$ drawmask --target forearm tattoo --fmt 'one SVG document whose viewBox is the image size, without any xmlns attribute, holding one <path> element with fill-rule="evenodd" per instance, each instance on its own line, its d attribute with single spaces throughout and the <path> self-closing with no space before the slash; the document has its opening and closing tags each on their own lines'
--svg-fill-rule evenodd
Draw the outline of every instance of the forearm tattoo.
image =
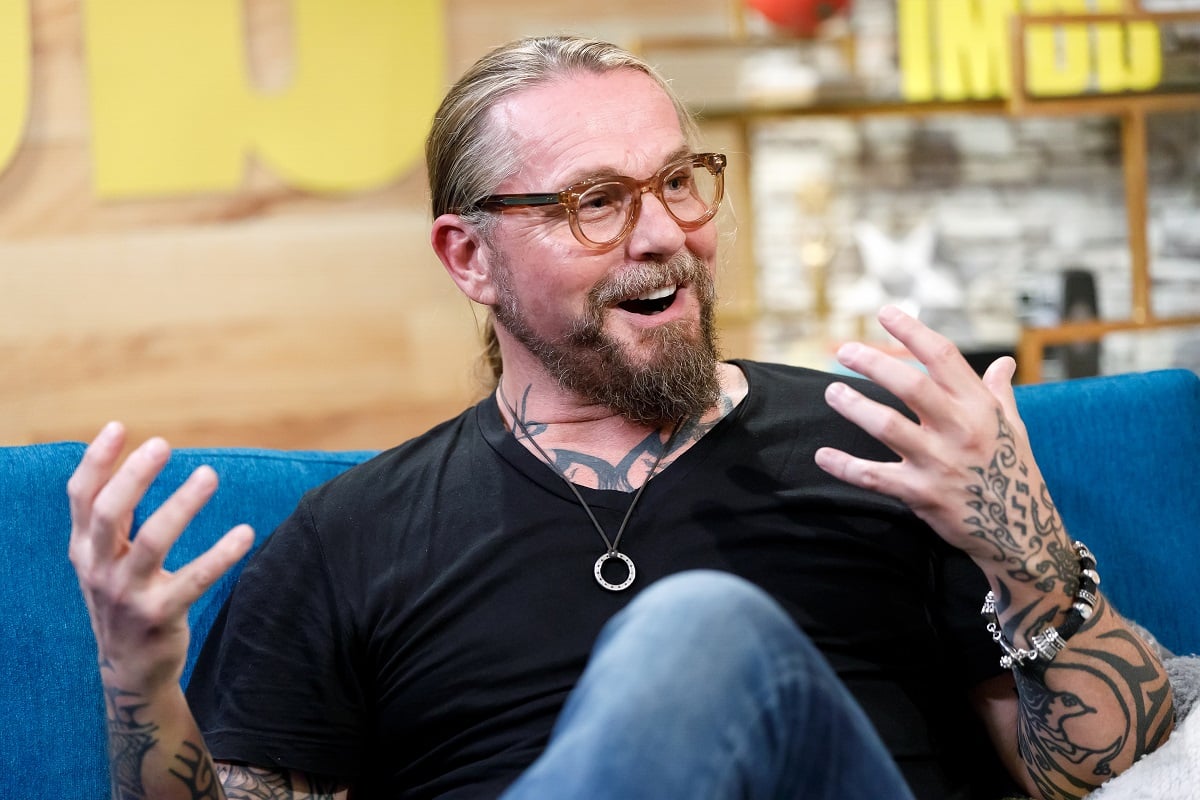
<svg viewBox="0 0 1200 800">
<path fill-rule="evenodd" d="M 191 793 L 192 800 L 220 800 L 225 796 L 213 768 L 212 762 L 205 749 L 185 740 L 182 744 L 183 753 L 177 753 L 174 757 L 181 765 L 179 769 L 169 769 L 170 773 L 180 780 Z"/>
<path fill-rule="evenodd" d="M 1018 719 L 1018 748 L 1028 773 L 1041 794 L 1048 798 L 1080 798 L 1114 774 L 1113 762 L 1119 755 L 1130 764 L 1151 751 L 1167 737 L 1175 721 L 1170 687 L 1145 643 L 1126 630 L 1115 630 L 1098 637 L 1106 645 L 1105 649 L 1076 647 L 1049 665 L 1042 683 L 1018 669 L 1015 673 L 1022 706 Z M 1099 713 L 1073 692 L 1049 687 L 1075 684 L 1094 686 L 1098 696 L 1115 701 L 1120 713 L 1107 715 L 1108 730 L 1114 718 L 1124 722 L 1107 740 L 1088 735 L 1093 726 L 1087 718 Z"/>
<path fill-rule="evenodd" d="M 138 719 L 145 707 L 138 695 L 107 686 L 105 690 L 111 787 L 113 800 L 141 800 L 146 797 L 145 790 L 142 780 L 142 766 L 146 755 L 157 743 L 158 725 Z"/>
<path fill-rule="evenodd" d="M 215 767 L 207 750 L 200 744 L 185 740 L 172 756 L 173 764 L 166 771 L 180 782 L 189 800 L 332 800 L 344 787 L 337 782 L 309 775 L 296 774 L 303 786 L 296 786 L 291 773 L 238 765 L 220 764 Z M 143 775 L 147 754 L 163 744 L 159 735 L 160 726 L 146 719 L 146 705 L 141 695 L 105 685 L 105 691 L 111 783 L 113 800 L 146 800 L 147 790 Z M 101 670 L 109 667 L 102 661 Z"/>
<path fill-rule="evenodd" d="M 1020 669 L 1014 670 L 1019 694 L 1018 747 L 1032 782 L 1046 798 L 1080 798 L 1114 773 L 1114 761 L 1125 765 L 1155 748 L 1170 732 L 1174 719 L 1170 688 L 1161 668 L 1145 643 L 1125 628 L 1115 628 L 1091 639 L 1100 646 L 1086 647 L 1073 637 L 1073 645 L 1050 663 L 1040 680 Z M 976 480 L 968 486 L 970 510 L 964 520 L 974 538 L 986 544 L 999 568 L 995 589 L 996 607 L 1009 640 L 1025 640 L 1055 624 L 1064 604 L 1059 598 L 1072 599 L 1079 587 L 1079 562 L 1044 483 L 1031 484 L 1029 466 L 1021 461 L 1012 429 L 999 412 L 995 451 L 986 466 L 971 468 Z M 1116 615 L 1102 598 L 1076 638 Z M 1020 585 L 1039 589 L 1039 599 L 1015 609 L 1013 596 Z"/>
<path fill-rule="evenodd" d="M 307 775 L 303 777 L 308 789 L 296 787 L 288 773 L 248 766 L 223 764 L 216 765 L 229 800 L 333 800 L 335 793 L 342 788 L 334 782 Z"/>
</svg>

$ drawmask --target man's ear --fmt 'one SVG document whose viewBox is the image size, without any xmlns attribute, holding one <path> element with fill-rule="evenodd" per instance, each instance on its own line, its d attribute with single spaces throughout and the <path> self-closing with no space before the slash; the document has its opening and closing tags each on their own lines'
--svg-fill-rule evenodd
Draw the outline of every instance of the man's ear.
<svg viewBox="0 0 1200 800">
<path fill-rule="evenodd" d="M 431 233 L 431 246 L 454 282 L 469 299 L 486 306 L 495 305 L 496 294 L 492 279 L 491 252 L 474 225 L 455 214 L 443 214 L 433 221 Z"/>
</svg>

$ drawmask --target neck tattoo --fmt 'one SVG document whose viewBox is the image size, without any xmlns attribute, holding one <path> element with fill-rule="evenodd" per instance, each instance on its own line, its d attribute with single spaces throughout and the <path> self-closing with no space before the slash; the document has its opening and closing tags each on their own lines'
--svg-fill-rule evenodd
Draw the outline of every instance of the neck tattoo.
<svg viewBox="0 0 1200 800">
<path fill-rule="evenodd" d="M 645 480 L 636 490 L 614 538 L 610 540 L 603 528 L 575 485 L 530 433 L 525 423 L 508 401 L 499 383 L 497 389 L 498 396 L 524 437 L 531 443 L 542 459 L 566 484 L 571 491 L 605 544 L 607 550 L 595 562 L 593 572 L 595 579 L 601 587 L 610 591 L 621 591 L 628 588 L 634 581 L 637 572 L 631 558 L 617 549 L 634 510 L 647 485 L 656 474 L 664 456 L 670 449 L 682 425 L 676 424 L 666 442 L 656 456 Z M 627 569 L 627 576 L 619 583 L 613 583 L 605 579 L 602 573 L 603 565 L 613 558 L 623 562 Z"/>
</svg>

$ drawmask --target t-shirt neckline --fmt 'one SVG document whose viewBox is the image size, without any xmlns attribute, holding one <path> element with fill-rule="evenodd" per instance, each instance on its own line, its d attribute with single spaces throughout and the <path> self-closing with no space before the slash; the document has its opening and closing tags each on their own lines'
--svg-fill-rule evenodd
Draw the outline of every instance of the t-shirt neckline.
<svg viewBox="0 0 1200 800">
<path fill-rule="evenodd" d="M 561 476 L 549 465 L 517 441 L 503 423 L 495 391 L 476 404 L 475 415 L 481 435 L 495 453 L 511 467 L 546 490 L 572 502 L 578 502 Z M 694 445 L 655 475 L 645 490 L 639 504 L 647 503 L 652 495 L 668 493 L 730 436 L 729 431 L 740 424 L 750 404 L 758 401 L 754 376 L 744 360 L 732 359 L 728 362 L 738 367 L 746 377 L 747 394 L 732 411 L 720 420 Z M 632 497 L 632 492 L 598 489 L 575 484 L 588 506 L 624 512 Z"/>
</svg>

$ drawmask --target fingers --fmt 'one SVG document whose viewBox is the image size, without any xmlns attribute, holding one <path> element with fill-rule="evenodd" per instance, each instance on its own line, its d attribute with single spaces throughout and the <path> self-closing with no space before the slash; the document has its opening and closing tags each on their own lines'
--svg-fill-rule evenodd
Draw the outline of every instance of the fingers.
<svg viewBox="0 0 1200 800">
<path fill-rule="evenodd" d="M 157 509 L 142 524 L 128 554 L 126 567 L 132 576 L 148 577 L 162 567 L 168 553 L 182 532 L 212 496 L 218 485 L 217 475 L 211 467 L 201 466 Z"/>
<path fill-rule="evenodd" d="M 1000 403 L 1005 416 L 1024 438 L 1026 434 L 1025 426 L 1019 414 L 1013 389 L 1012 380 L 1016 370 L 1016 362 L 1012 357 L 1004 356 L 991 363 L 983 376 L 983 382 L 989 391 Z"/>
<path fill-rule="evenodd" d="M 878 462 L 857 458 L 835 448 L 823 447 L 817 450 L 814 456 L 815 463 L 822 469 L 833 476 L 850 484 L 861 488 L 886 494 L 908 502 L 908 495 L 899 462 Z"/>
<path fill-rule="evenodd" d="M 938 386 L 955 393 L 978 384 L 978 378 L 952 342 L 894 306 L 885 306 L 878 314 L 881 324 L 907 348 L 922 364 L 923 369 L 901 360 L 878 349 L 853 342 L 838 348 L 837 357 L 841 364 L 882 386 L 902 400 L 922 419 L 937 419 L 945 414 L 945 393 Z"/>
<path fill-rule="evenodd" d="M 870 399 L 845 384 L 835 383 L 826 388 L 826 402 L 837 412 L 901 456 L 902 461 L 876 461 L 855 457 L 837 449 L 826 447 L 818 449 L 814 456 L 818 466 L 835 477 L 864 489 L 881 492 L 910 504 L 919 501 L 919 487 L 923 482 L 920 470 L 913 468 L 929 461 L 925 449 L 927 445 L 922 427 L 894 409 Z"/>
<path fill-rule="evenodd" d="M 146 519 L 133 541 L 129 540 L 134 511 L 171 456 L 168 444 L 158 437 L 146 441 L 117 466 L 126 435 L 120 424 L 109 423 L 88 448 L 68 485 L 72 516 L 70 557 L 77 573 L 100 654 L 128 687 L 143 687 L 146 691 L 176 682 L 187 654 L 188 640 L 187 612 L 197 599 L 250 550 L 255 535 L 248 525 L 236 526 L 200 556 L 171 574 L 164 569 L 164 560 L 178 538 L 212 496 L 218 485 L 216 473 L 208 466 L 200 467 Z"/>
<path fill-rule="evenodd" d="M 96 495 L 110 477 L 125 441 L 125 430 L 119 422 L 109 422 L 101 430 L 85 451 L 80 463 L 68 481 L 67 490 L 72 518 L 77 525 L 86 525 L 90 516 L 90 509 Z"/>
<path fill-rule="evenodd" d="M 873 347 L 853 342 L 841 346 L 837 352 L 838 361 L 849 369 L 866 377 L 883 387 L 902 400 L 922 419 L 937 415 L 941 406 L 939 393 L 933 390 L 930 377 L 919 369 Z"/>
<path fill-rule="evenodd" d="M 994 395 L 1000 396 L 1006 391 L 1011 395 L 1011 382 L 1016 370 L 1016 362 L 1012 357 L 1004 356 L 992 362 L 983 375 L 983 381 Z"/>
<path fill-rule="evenodd" d="M 858 487 L 883 493 L 903 501 L 952 543 L 970 543 L 969 532 L 962 531 L 962 504 L 971 500 L 963 495 L 973 470 L 995 458 L 997 450 L 997 414 L 1001 414 L 1001 431 L 1008 421 L 1019 440 L 1009 446 L 1024 447 L 1024 427 L 1017 412 L 1012 382 L 1016 362 L 1006 356 L 992 363 L 981 380 L 949 340 L 895 308 L 880 311 L 880 322 L 920 360 L 928 372 L 876 349 L 852 342 L 838 350 L 838 361 L 890 391 L 918 416 L 916 422 L 890 405 L 875 401 L 844 383 L 831 383 L 824 394 L 829 407 L 901 456 L 899 461 L 869 461 L 832 448 L 822 448 L 814 455 L 818 466 L 835 477 Z"/>
<path fill-rule="evenodd" d="M 89 447 L 67 486 L 73 520 L 71 556 L 78 569 L 90 572 L 114 567 L 122 571 L 124 585 L 150 580 L 161 571 L 167 554 L 182 532 L 211 497 L 218 484 L 216 473 L 208 466 L 199 467 L 143 524 L 132 544 L 128 545 L 134 510 L 170 457 L 170 448 L 162 438 L 152 438 L 133 451 L 119 468 L 114 468 L 126 437 L 120 423 L 108 423 Z"/>
<path fill-rule="evenodd" d="M 254 542 L 254 530 L 248 525 L 242 524 L 232 529 L 206 552 L 176 571 L 172 581 L 173 585 L 166 602 L 168 612 L 183 613 L 211 587 L 219 578 L 248 553 Z"/>
<path fill-rule="evenodd" d="M 165 466 L 170 454 L 170 449 L 165 440 L 156 437 L 148 440 L 131 453 L 125 461 L 96 494 L 91 506 L 87 527 L 91 537 L 91 543 L 98 556 L 115 554 L 118 543 L 126 541 L 129 537 L 134 510 L 153 481 Z"/>
<path fill-rule="evenodd" d="M 965 384 L 972 385 L 977 381 L 977 375 L 953 342 L 929 328 L 918 320 L 894 306 L 885 306 L 879 313 L 878 318 L 882 326 L 898 340 L 924 365 L 933 379 L 942 386 L 949 388 Z"/>
<path fill-rule="evenodd" d="M 919 426 L 894 409 L 874 401 L 843 383 L 830 383 L 825 392 L 825 400 L 832 409 L 899 454 L 903 455 L 909 453 L 919 444 L 920 434 Z"/>
<path fill-rule="evenodd" d="M 935 425 L 955 418 L 959 413 L 956 408 L 985 408 L 989 395 L 1000 403 L 1006 416 L 1018 420 L 1011 384 L 1016 362 L 1006 356 L 992 364 L 982 385 L 988 392 L 982 392 L 980 378 L 951 341 L 897 308 L 889 306 L 879 312 L 880 321 L 921 363 L 924 369 L 902 361 L 875 348 L 857 343 L 849 343 L 838 349 L 837 358 L 844 366 L 871 379 L 899 398 L 925 423 Z"/>
<path fill-rule="evenodd" d="M 1016 412 L 1015 398 L 1012 386 L 1012 380 L 1016 367 L 1016 361 L 1010 357 L 1005 356 L 993 361 L 985 371 L 982 377 L 982 381 L 989 391 L 1000 403 L 1007 416 L 1015 416 Z"/>
</svg>

